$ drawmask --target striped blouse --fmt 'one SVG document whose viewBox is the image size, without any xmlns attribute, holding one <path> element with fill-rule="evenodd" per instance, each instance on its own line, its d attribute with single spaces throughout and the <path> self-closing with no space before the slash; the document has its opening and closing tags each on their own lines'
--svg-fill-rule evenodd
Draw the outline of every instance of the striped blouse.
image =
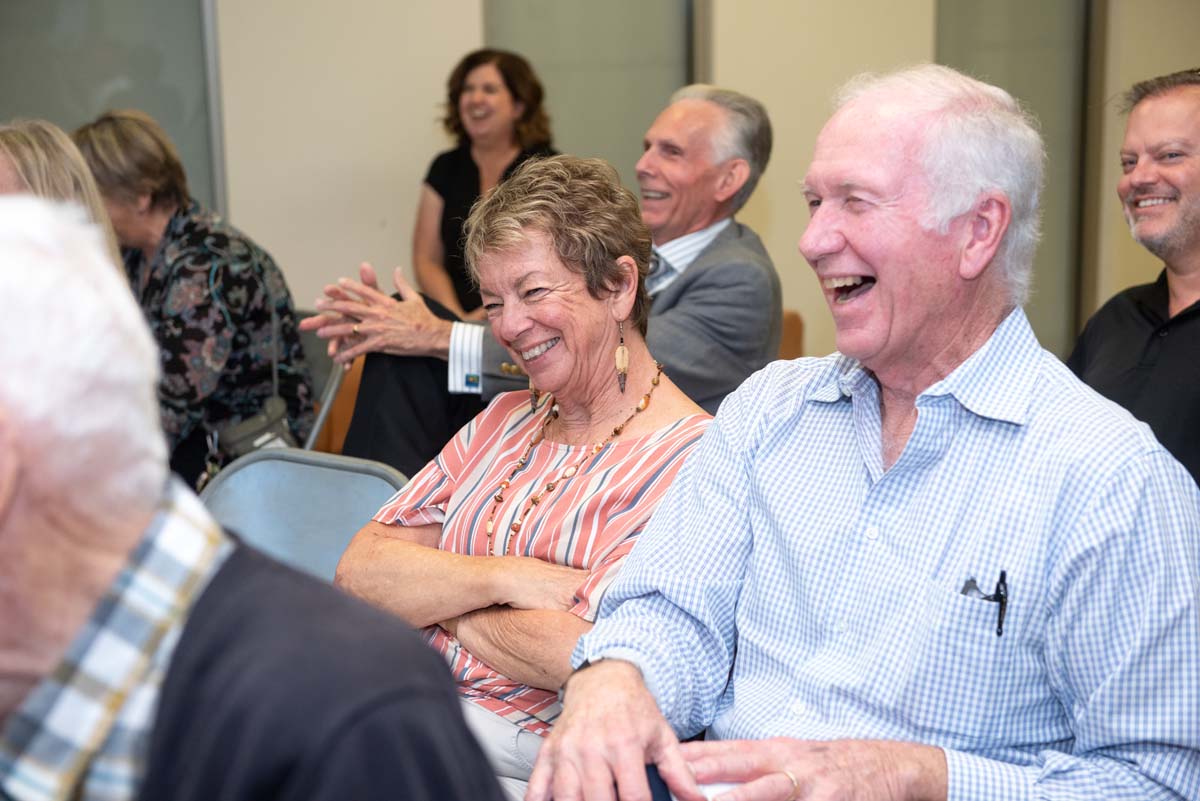
<svg viewBox="0 0 1200 801">
<path fill-rule="evenodd" d="M 532 413 L 526 392 L 502 393 L 448 443 L 445 448 L 379 511 L 374 519 L 385 524 L 417 526 L 435 523 L 443 525 L 439 548 L 461 554 L 488 555 L 487 521 L 501 480 L 511 481 L 495 514 L 493 553 L 532 557 L 590 571 L 576 593 L 577 602 L 570 612 L 591 622 L 602 597 L 675 475 L 711 420 L 707 414 L 689 415 L 645 436 L 609 443 L 598 454 L 581 463 L 592 445 L 570 446 L 543 440 L 532 448 L 526 465 L 509 480 L 509 475 L 548 414 L 547 399 Z M 424 632 L 428 642 L 447 659 L 463 697 L 535 733 L 545 734 L 560 710 L 555 693 L 521 684 L 502 675 L 474 656 L 440 626 L 430 626 Z M 551 479 L 556 486 L 531 507 L 529 497 L 544 490 Z M 509 525 L 521 515 L 525 521 L 515 534 Z"/>
</svg>

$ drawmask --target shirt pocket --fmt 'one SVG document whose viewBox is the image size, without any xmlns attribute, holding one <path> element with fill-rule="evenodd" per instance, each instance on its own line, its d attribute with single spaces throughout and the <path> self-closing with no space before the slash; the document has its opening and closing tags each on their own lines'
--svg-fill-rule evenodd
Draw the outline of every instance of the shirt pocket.
<svg viewBox="0 0 1200 801">
<path fill-rule="evenodd" d="M 1030 707 L 1045 704 L 1049 692 L 1036 638 L 1030 636 L 1027 604 L 1007 601 L 1001 635 L 996 634 L 1000 603 L 968 596 L 942 585 L 927 589 L 922 612 L 909 628 L 911 663 L 903 673 L 906 677 L 895 709 L 911 726 L 943 745 L 966 748 L 992 741 L 1004 741 L 1012 725 L 1026 717 Z"/>
</svg>

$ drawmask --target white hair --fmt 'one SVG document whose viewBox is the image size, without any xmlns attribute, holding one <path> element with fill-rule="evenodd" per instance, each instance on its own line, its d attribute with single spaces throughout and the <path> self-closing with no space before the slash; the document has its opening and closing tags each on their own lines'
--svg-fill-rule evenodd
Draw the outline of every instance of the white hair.
<svg viewBox="0 0 1200 801">
<path fill-rule="evenodd" d="M 15 435 L 15 446 L 21 455 L 23 487 L 38 502 L 102 521 L 130 511 L 154 508 L 167 478 L 167 457 L 157 397 L 159 351 L 118 267 L 113 265 L 101 229 L 88 222 L 82 207 L 52 203 L 29 196 L 0 197 L 0 316 L 5 330 L 0 338 L 0 410 Z"/>
<path fill-rule="evenodd" d="M 757 100 L 741 93 L 707 84 L 691 84 L 678 89 L 670 98 L 671 104 L 687 99 L 706 101 L 718 106 L 724 113 L 725 122 L 713 143 L 716 163 L 735 158 L 745 160 L 749 168 L 748 178 L 732 199 L 732 211 L 737 212 L 748 201 L 768 163 L 772 148 L 772 128 L 765 107 Z"/>
<path fill-rule="evenodd" d="M 946 231 L 951 220 L 970 210 L 984 192 L 1001 191 L 1007 198 L 1012 208 L 1012 219 L 994 260 L 1002 268 L 1013 304 L 1023 305 L 1029 297 L 1033 259 L 1040 236 L 1039 196 L 1042 187 L 1046 152 L 1034 118 L 1007 92 L 941 65 L 925 65 L 886 75 L 861 75 L 846 83 L 835 99 L 839 109 L 865 98 L 900 104 L 907 115 L 929 117 L 922 129 L 922 163 L 931 191 L 925 224 L 928 230 Z"/>
</svg>

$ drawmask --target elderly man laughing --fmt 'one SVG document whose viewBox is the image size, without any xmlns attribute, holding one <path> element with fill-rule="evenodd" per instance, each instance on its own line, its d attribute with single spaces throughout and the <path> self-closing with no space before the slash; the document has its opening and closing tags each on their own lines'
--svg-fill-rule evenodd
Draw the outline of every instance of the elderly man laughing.
<svg viewBox="0 0 1200 801">
<path fill-rule="evenodd" d="M 643 764 L 654 763 L 678 799 L 957 799 L 1200 798 L 1200 494 L 1184 468 L 1128 413 L 1087 388 L 1037 342 L 1022 310 L 1037 236 L 1037 200 L 1045 151 L 1032 123 L 1007 93 L 943 67 L 929 66 L 852 83 L 820 136 L 804 185 L 812 216 L 799 248 L 816 273 L 835 321 L 839 354 L 770 365 L 728 398 L 605 599 L 598 624 L 579 641 L 559 723 L 540 753 L 528 799 L 648 798 Z M 680 746 L 676 738 L 704 729 L 709 739 Z"/>
</svg>

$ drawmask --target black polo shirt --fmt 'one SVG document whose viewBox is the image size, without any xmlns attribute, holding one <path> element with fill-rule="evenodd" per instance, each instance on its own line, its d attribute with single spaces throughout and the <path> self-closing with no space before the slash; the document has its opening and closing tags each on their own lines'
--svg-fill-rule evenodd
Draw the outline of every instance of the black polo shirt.
<svg viewBox="0 0 1200 801">
<path fill-rule="evenodd" d="M 1116 295 L 1089 320 L 1067 362 L 1076 375 L 1101 394 L 1129 410 L 1136 417 L 1149 425 L 1162 444 L 1200 481 L 1200 301 L 1169 319 L 1168 315 L 1168 292 L 1165 269 L 1154 283 L 1132 287 Z"/>
</svg>

